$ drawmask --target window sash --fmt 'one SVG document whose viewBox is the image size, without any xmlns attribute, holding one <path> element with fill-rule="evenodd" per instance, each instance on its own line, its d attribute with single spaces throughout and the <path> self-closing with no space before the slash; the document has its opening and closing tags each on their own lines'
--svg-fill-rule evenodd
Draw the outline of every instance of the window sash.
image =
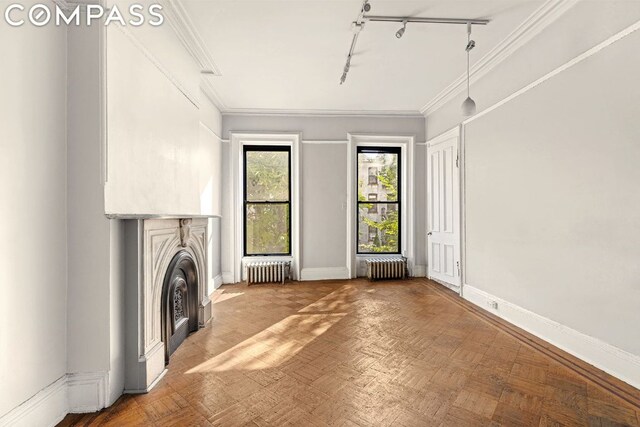
<svg viewBox="0 0 640 427">
<path fill-rule="evenodd" d="M 245 257 L 260 256 L 290 256 L 292 251 L 292 224 L 291 217 L 292 213 L 291 204 L 292 187 L 291 182 L 291 146 L 255 145 L 245 145 L 243 148 L 243 234 L 243 252 Z M 249 200 L 247 196 L 247 152 L 287 152 L 288 158 L 288 177 L 287 200 Z M 252 205 L 286 205 L 288 212 L 288 221 L 287 225 L 288 239 L 288 245 L 287 252 L 277 253 L 248 253 L 248 238 L 247 229 L 248 223 L 247 208 Z"/>
<path fill-rule="evenodd" d="M 357 161 L 356 182 L 359 191 L 358 179 L 359 179 L 361 168 L 367 168 L 367 180 L 370 180 L 369 167 L 366 163 L 360 163 L 360 153 L 373 154 L 393 154 L 397 155 L 397 189 L 396 200 L 357 200 L 356 207 L 356 254 L 361 255 L 371 255 L 400 254 L 402 251 L 402 216 L 401 212 L 402 196 L 401 178 L 402 174 L 401 151 L 401 147 L 357 147 L 356 157 Z M 398 222 L 397 251 L 387 252 L 365 251 L 360 251 L 360 229 L 361 215 L 365 215 L 368 213 L 380 213 L 380 209 L 378 208 L 377 204 L 395 205 L 398 213 Z M 375 205 L 375 212 L 366 209 L 361 212 L 361 205 Z M 387 209 L 386 214 L 388 215 L 391 209 Z"/>
</svg>

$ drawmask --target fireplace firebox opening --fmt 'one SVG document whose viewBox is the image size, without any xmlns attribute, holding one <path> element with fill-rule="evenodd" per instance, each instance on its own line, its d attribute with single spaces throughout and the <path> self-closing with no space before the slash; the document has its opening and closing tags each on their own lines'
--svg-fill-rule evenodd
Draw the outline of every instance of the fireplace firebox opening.
<svg viewBox="0 0 640 427">
<path fill-rule="evenodd" d="M 190 333 L 198 330 L 198 305 L 197 301 L 198 289 L 198 273 L 195 261 L 190 253 L 186 250 L 181 250 L 172 258 L 165 275 L 162 293 L 162 311 L 161 315 L 162 325 L 162 338 L 165 350 L 165 365 L 169 363 L 169 358 Z"/>
</svg>

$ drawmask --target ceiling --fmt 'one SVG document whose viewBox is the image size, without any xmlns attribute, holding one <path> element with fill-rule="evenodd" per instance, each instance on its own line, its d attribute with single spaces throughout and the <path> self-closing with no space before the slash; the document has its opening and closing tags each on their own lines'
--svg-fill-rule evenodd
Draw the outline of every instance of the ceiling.
<svg viewBox="0 0 640 427">
<path fill-rule="evenodd" d="M 466 72 L 466 29 L 464 25 L 408 24 L 404 37 L 398 40 L 394 35 L 401 25 L 397 23 L 368 22 L 360 34 L 346 83 L 341 86 L 339 81 L 352 38 L 351 23 L 357 18 L 362 0 L 259 0 L 182 0 L 184 7 L 222 75 L 207 76 L 225 111 L 258 110 L 378 112 L 417 112 L 440 92 Z M 473 26 L 473 39 L 477 42 L 470 58 L 473 64 L 505 38 L 542 4 L 544 0 L 437 0 L 409 1 L 370 0 L 373 9 L 368 14 L 382 15 L 468 18 L 491 18 L 489 26 Z"/>
</svg>

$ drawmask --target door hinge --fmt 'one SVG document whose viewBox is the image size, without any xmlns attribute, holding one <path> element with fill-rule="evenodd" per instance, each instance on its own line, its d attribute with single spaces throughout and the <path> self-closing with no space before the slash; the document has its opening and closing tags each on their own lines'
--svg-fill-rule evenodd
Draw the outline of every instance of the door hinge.
<svg viewBox="0 0 640 427">
<path fill-rule="evenodd" d="M 456 167 L 459 168 L 459 155 L 457 155 L 456 158 Z"/>
<path fill-rule="evenodd" d="M 456 262 L 457 270 L 457 275 L 459 276 L 461 275 L 460 266 L 460 262 L 458 261 Z"/>
</svg>

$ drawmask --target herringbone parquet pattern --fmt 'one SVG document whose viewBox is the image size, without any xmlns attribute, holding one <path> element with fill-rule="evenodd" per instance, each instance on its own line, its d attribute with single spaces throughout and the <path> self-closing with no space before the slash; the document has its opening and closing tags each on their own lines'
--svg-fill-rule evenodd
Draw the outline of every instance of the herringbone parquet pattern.
<svg viewBox="0 0 640 427">
<path fill-rule="evenodd" d="M 61 425 L 256 426 L 298 425 L 303 426 L 475 426 L 640 425 L 638 408 L 624 401 L 520 341 L 453 300 L 432 282 L 416 279 L 407 281 L 370 283 L 363 280 L 295 283 L 282 286 L 224 286 L 216 292 L 213 304 L 214 320 L 204 329 L 188 338 L 173 356 L 166 377 L 147 395 L 123 396 L 115 405 L 97 414 L 67 416 Z"/>
</svg>

